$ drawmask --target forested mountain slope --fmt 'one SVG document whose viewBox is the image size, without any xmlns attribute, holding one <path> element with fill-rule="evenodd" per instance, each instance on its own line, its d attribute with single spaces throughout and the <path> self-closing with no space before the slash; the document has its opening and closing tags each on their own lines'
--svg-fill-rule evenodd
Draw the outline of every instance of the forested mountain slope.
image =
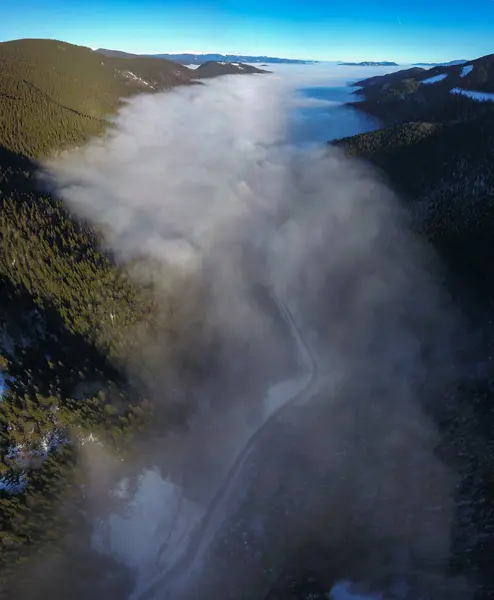
<svg viewBox="0 0 494 600">
<path fill-rule="evenodd" d="M 470 296 L 475 295 L 475 302 L 488 307 L 494 299 L 494 271 L 490 265 L 489 255 L 494 248 L 491 241 L 494 230 L 494 170 L 491 162 L 494 149 L 494 102 L 487 99 L 483 101 L 458 93 L 452 93 L 452 89 L 494 89 L 494 55 L 489 55 L 463 65 L 456 65 L 428 70 L 413 68 L 357 82 L 365 101 L 351 105 L 357 109 L 378 116 L 389 127 L 336 142 L 350 155 L 368 159 L 381 169 L 410 207 L 417 227 L 436 243 L 452 272 L 469 280 L 457 290 Z"/>
<path fill-rule="evenodd" d="M 428 70 L 418 67 L 414 67 L 385 75 L 373 77 L 359 81 L 354 84 L 358 89 L 354 92 L 363 98 L 363 102 L 353 105 L 357 108 L 379 117 L 387 125 L 407 121 L 435 121 L 440 122 L 459 120 L 478 115 L 480 111 L 488 110 L 487 101 L 472 104 L 469 96 L 486 101 L 494 91 L 494 55 L 488 55 L 461 65 L 439 66 Z"/>
<path fill-rule="evenodd" d="M 491 479 L 494 469 L 493 433 L 494 373 L 493 355 L 494 343 L 494 181 L 494 103 L 487 98 L 483 101 L 452 91 L 456 85 L 462 89 L 490 91 L 494 88 L 493 55 L 466 64 L 429 70 L 413 69 L 358 82 L 365 100 L 352 106 L 381 118 L 386 128 L 336 141 L 347 154 L 371 162 L 398 193 L 408 210 L 414 230 L 434 247 L 442 262 L 444 284 L 450 291 L 469 326 L 475 358 L 466 373 L 459 374 L 458 386 L 450 398 L 443 401 L 444 413 L 435 415 L 442 434 L 441 449 L 459 475 L 453 570 L 467 574 L 475 583 L 475 598 L 490 598 L 494 584 L 491 565 L 485 558 L 494 552 L 494 490 Z"/>
<path fill-rule="evenodd" d="M 135 286 L 122 264 L 118 268 L 100 246 L 100 235 L 87 224 L 74 219 L 37 179 L 38 160 L 81 144 L 96 135 L 103 135 L 111 117 L 125 98 L 138 93 L 151 93 L 194 83 L 192 71 L 173 62 L 149 58 L 106 57 L 87 48 L 51 40 L 20 40 L 0 44 L 0 533 L 0 595 L 15 598 L 126 598 L 131 584 L 123 567 L 94 553 L 91 546 L 85 515 L 88 497 L 83 484 L 89 473 L 80 453 L 88 436 L 103 441 L 117 461 L 124 458 L 132 470 L 132 445 L 140 443 L 140 433 L 182 425 L 190 405 L 167 395 L 172 383 L 165 380 L 159 385 L 163 399 L 159 407 L 150 403 L 138 374 L 132 375 L 127 367 L 143 360 L 138 336 L 150 330 L 167 340 L 167 360 L 185 376 L 191 387 L 206 367 L 214 369 L 215 351 L 201 346 L 201 322 L 186 323 L 195 340 L 195 353 L 178 342 L 184 299 L 170 295 L 167 316 L 157 320 L 154 290 Z"/>
<path fill-rule="evenodd" d="M 411 122 L 355 137 L 342 142 L 349 154 L 369 159 L 384 172 L 394 186 L 409 204 L 417 227 L 439 246 L 442 255 L 453 272 L 468 280 L 459 286 L 458 293 L 475 296 L 475 306 L 491 307 L 494 300 L 494 272 L 490 258 L 494 249 L 494 168 L 492 158 L 494 147 L 494 105 L 486 113 L 460 122 L 446 123 Z"/>
<path fill-rule="evenodd" d="M 120 106 L 121 99 L 143 91 L 158 91 L 180 85 L 191 83 L 191 70 L 170 61 L 139 57 L 134 59 L 106 57 L 87 48 L 53 40 L 18 40 L 0 43 L 0 144 L 6 148 L 29 157 L 40 157 L 55 149 L 82 142 L 92 136 L 102 132 L 107 124 L 104 120 Z"/>
</svg>

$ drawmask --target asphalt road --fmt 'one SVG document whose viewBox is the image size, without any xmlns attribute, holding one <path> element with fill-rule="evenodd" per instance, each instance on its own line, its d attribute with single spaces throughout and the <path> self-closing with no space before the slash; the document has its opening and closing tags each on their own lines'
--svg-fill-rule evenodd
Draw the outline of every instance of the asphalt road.
<svg viewBox="0 0 494 600">
<path fill-rule="evenodd" d="M 310 350 L 301 331 L 288 307 L 277 298 L 273 298 L 279 311 L 289 328 L 298 349 L 305 373 L 300 379 L 300 383 L 292 396 L 287 398 L 277 411 L 273 412 L 256 432 L 252 435 L 232 466 L 226 478 L 214 497 L 202 519 L 190 538 L 187 548 L 181 557 L 151 581 L 145 590 L 136 595 L 131 596 L 131 600 L 152 600 L 166 598 L 177 600 L 189 595 L 183 587 L 191 578 L 193 573 L 201 564 L 203 557 L 215 539 L 217 532 L 233 510 L 237 509 L 239 497 L 249 492 L 248 487 L 256 470 L 256 462 L 252 459 L 259 444 L 268 442 L 272 431 L 283 417 L 283 413 L 305 403 L 319 390 L 319 371 L 317 362 Z"/>
<path fill-rule="evenodd" d="M 325 550 L 324 584 L 329 590 L 334 582 L 343 579 L 371 582 L 378 591 L 404 581 L 412 591 L 410 597 L 452 598 L 452 585 L 445 576 L 450 543 L 449 536 L 452 513 L 451 484 L 450 476 L 434 453 L 435 436 L 419 410 L 397 386 L 384 387 L 377 368 L 375 378 L 360 376 L 345 377 L 330 394 L 321 370 L 293 316 L 285 305 L 277 301 L 278 308 L 290 329 L 306 368 L 300 385 L 249 439 L 189 540 L 186 550 L 170 567 L 163 570 L 134 600 L 260 600 L 266 598 L 283 571 L 318 544 Z"/>
</svg>

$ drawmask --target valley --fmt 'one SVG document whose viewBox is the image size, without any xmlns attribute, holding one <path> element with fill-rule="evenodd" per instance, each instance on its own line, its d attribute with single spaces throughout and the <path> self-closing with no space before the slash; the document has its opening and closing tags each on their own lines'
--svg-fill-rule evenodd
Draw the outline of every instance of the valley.
<svg viewBox="0 0 494 600">
<path fill-rule="evenodd" d="M 31 39 L 0 43 L 0 423 L 1 427 L 0 516 L 0 587 L 10 598 L 153 600 L 162 597 L 266 600 L 324 598 L 339 580 L 366 578 L 388 590 L 401 559 L 391 559 L 389 573 L 374 555 L 376 548 L 397 557 L 404 542 L 414 549 L 410 561 L 422 569 L 423 582 L 411 581 L 415 591 L 462 598 L 463 580 L 476 581 L 476 600 L 488 599 L 493 586 L 488 557 L 494 548 L 491 431 L 494 214 L 492 210 L 494 130 L 494 54 L 458 64 L 396 70 L 396 63 L 347 63 L 367 71 L 388 66 L 394 71 L 349 83 L 344 74 L 328 77 L 328 84 L 289 83 L 280 101 L 266 82 L 284 79 L 277 60 L 261 56 L 263 68 L 228 60 L 203 61 L 195 70 L 181 65 L 187 55 L 170 60 L 88 48 L 59 41 Z M 106 497 L 124 480 L 134 498 L 143 472 L 176 486 L 185 504 L 194 506 L 196 520 L 173 549 L 167 519 L 159 533 L 126 563 L 112 546 L 111 513 L 125 522 L 126 500 Z M 172 117 L 156 112 L 169 127 L 173 147 L 156 169 L 161 123 L 141 120 L 148 147 L 123 118 L 127 106 L 154 108 L 151 99 L 167 92 L 195 109 L 178 113 L 175 138 Z M 67 160 L 76 155 L 84 167 L 68 174 L 64 187 L 55 187 L 56 175 L 39 177 L 49 160 Z M 109 182 L 115 181 L 108 149 L 123 149 L 127 173 L 120 173 L 122 196 L 133 208 L 127 213 Z M 189 279 L 162 256 L 162 245 L 186 260 L 199 253 L 200 275 Z M 100 191 L 114 210 L 99 221 L 72 200 L 96 194 L 89 206 L 102 205 Z M 460 475 L 452 504 L 443 463 Z M 288 104 L 285 129 L 270 131 L 277 109 Z M 93 523 L 106 530 L 106 549 L 95 550 Z M 452 559 L 445 567 L 447 527 L 453 518 Z M 404 211 L 413 236 L 394 213 L 393 202 Z M 239 204 L 214 214 L 216 199 Z M 380 505 L 370 491 L 389 494 Z M 202 103 L 216 116 L 208 125 Z M 190 217 L 182 207 L 197 197 Z M 442 374 L 449 359 L 458 372 Z M 139 228 L 134 247 L 120 241 L 130 238 Z M 453 312 L 465 329 L 450 326 Z M 436 301 L 436 283 L 448 296 Z M 413 238 L 427 249 L 416 254 Z M 422 463 L 409 448 L 421 448 Z M 426 536 L 437 529 L 436 545 Z M 429 432 L 429 418 L 441 435 Z M 176 204 L 165 202 L 179 190 Z M 389 283 L 380 289 L 373 277 Z M 213 146 L 217 135 L 225 148 Z"/>
</svg>

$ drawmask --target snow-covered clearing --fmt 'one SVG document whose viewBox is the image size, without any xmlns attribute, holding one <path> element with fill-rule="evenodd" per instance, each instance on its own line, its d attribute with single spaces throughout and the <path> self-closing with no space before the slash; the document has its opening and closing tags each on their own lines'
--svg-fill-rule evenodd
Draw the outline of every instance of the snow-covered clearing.
<svg viewBox="0 0 494 600">
<path fill-rule="evenodd" d="M 466 90 L 459 88 L 452 88 L 451 93 L 463 95 L 472 99 L 483 102 L 488 101 L 494 101 L 494 94 L 492 93 L 474 91 L 470 90 Z"/>
<path fill-rule="evenodd" d="M 327 597 L 331 600 L 382 600 L 382 595 L 368 595 L 360 593 L 351 588 L 355 585 L 352 582 L 345 580 L 336 583 L 332 588 Z"/>
<path fill-rule="evenodd" d="M 427 85 L 438 83 L 438 82 L 442 81 L 448 77 L 448 75 L 446 74 L 440 74 L 435 76 L 434 76 L 424 80 L 420 83 Z"/>
<path fill-rule="evenodd" d="M 144 80 L 135 74 L 131 71 L 119 71 L 125 78 L 135 82 L 146 86 L 147 87 L 153 87 L 150 83 Z"/>
<path fill-rule="evenodd" d="M 101 553 L 113 556 L 130 568 L 136 570 L 138 582 L 154 576 L 164 565 L 172 563 L 184 550 L 184 546 L 188 540 L 191 529 L 202 515 L 202 510 L 183 497 L 182 488 L 163 478 L 157 470 L 145 470 L 139 477 L 137 489 L 134 495 L 129 492 L 129 480 L 123 479 L 113 494 L 120 499 L 128 499 L 124 514 L 112 513 L 96 523 L 93 533 L 93 547 Z M 162 558 L 159 565 L 157 558 L 160 554 Z"/>
<path fill-rule="evenodd" d="M 460 77 L 465 77 L 470 73 L 471 73 L 473 69 L 473 65 L 466 65 L 468 66 L 464 66 L 461 71 Z"/>
</svg>

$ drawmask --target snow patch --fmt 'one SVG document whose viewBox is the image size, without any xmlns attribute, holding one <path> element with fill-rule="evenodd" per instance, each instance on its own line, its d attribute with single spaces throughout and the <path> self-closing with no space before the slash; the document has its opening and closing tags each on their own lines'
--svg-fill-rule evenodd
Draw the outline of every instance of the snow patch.
<svg viewBox="0 0 494 600">
<path fill-rule="evenodd" d="M 383 600 L 383 596 L 380 594 L 370 595 L 359 593 L 353 589 L 355 584 L 347 580 L 343 580 L 334 585 L 328 595 L 329 600 Z"/>
<path fill-rule="evenodd" d="M 4 375 L 2 371 L 0 371 L 0 403 L 3 399 L 3 397 L 6 390 L 7 386 L 6 376 Z"/>
<path fill-rule="evenodd" d="M 67 438 L 63 429 L 55 427 L 40 440 L 35 448 L 28 447 L 24 444 L 11 445 L 4 457 L 10 470 L 9 474 L 0 478 L 0 490 L 3 490 L 10 494 L 18 494 L 24 491 L 28 484 L 28 480 L 26 474 L 27 470 L 40 468 L 50 453 L 54 451 L 67 442 Z M 7 430 L 9 431 L 13 428 L 8 425 Z M 58 407 L 53 407 L 54 411 L 58 410 Z"/>
<path fill-rule="evenodd" d="M 126 500 L 124 511 L 107 515 L 94 524 L 92 539 L 93 547 L 102 554 L 110 555 L 136 571 L 138 581 L 134 595 L 151 578 L 161 573 L 163 569 L 172 564 L 186 549 L 191 531 L 204 512 L 184 497 L 181 488 L 170 481 L 163 478 L 157 470 L 145 470 L 138 478 L 137 490 L 131 497 L 128 479 L 123 479 L 112 494 L 121 500 Z"/>
<path fill-rule="evenodd" d="M 462 95 L 472 99 L 483 102 L 488 101 L 494 101 L 494 94 L 492 93 L 481 92 L 469 90 L 465 90 L 460 88 L 451 88 L 451 93 Z"/>
<path fill-rule="evenodd" d="M 40 440 L 35 447 L 28 447 L 24 444 L 20 444 L 10 447 L 5 457 L 9 462 L 12 468 L 20 470 L 36 468 L 39 468 L 47 457 L 49 453 L 55 450 L 67 441 L 66 436 L 63 429 L 55 427 L 44 436 Z"/>
<path fill-rule="evenodd" d="M 153 88 L 153 86 L 148 82 L 144 80 L 135 74 L 131 71 L 118 71 L 119 73 L 127 79 L 146 86 L 149 87 Z"/>
<path fill-rule="evenodd" d="M 93 443 L 102 446 L 102 444 L 99 440 L 93 433 L 89 433 L 88 435 L 84 435 L 80 437 L 80 442 L 81 446 L 83 446 L 88 443 Z"/>
<path fill-rule="evenodd" d="M 449 74 L 440 74 L 435 76 L 434 76 L 424 80 L 420 83 L 427 85 L 434 84 L 439 82 L 447 78 Z"/>
<path fill-rule="evenodd" d="M 470 73 L 471 73 L 473 69 L 473 65 L 467 65 L 462 68 L 460 75 L 461 78 L 465 77 Z"/>
<path fill-rule="evenodd" d="M 0 491 L 3 491 L 10 495 L 14 495 L 22 493 L 25 489 L 27 485 L 27 476 L 23 473 L 16 478 L 5 477 L 0 477 Z"/>
<path fill-rule="evenodd" d="M 0 327 L 0 351 L 4 352 L 10 356 L 14 356 L 15 345 L 13 339 L 7 334 L 5 325 L 4 327 Z"/>
</svg>

